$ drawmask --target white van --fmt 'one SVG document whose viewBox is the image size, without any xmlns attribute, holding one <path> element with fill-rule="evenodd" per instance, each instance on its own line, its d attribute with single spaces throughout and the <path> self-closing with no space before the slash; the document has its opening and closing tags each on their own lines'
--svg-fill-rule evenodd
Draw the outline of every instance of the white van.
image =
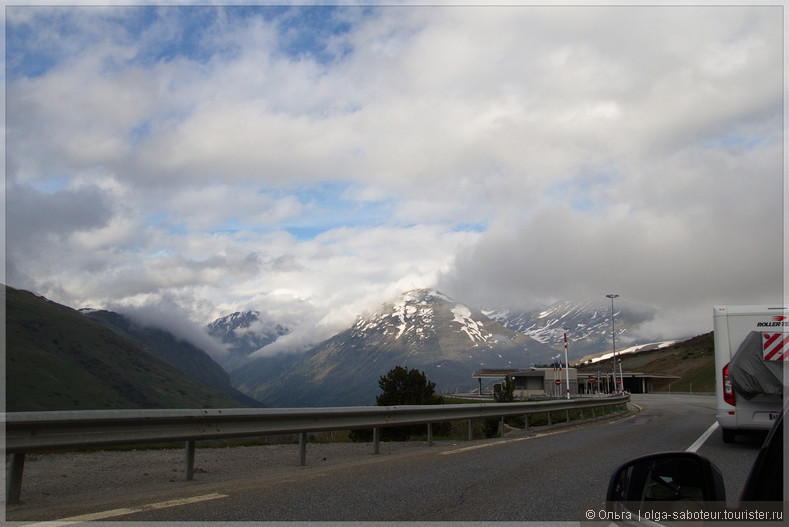
<svg viewBox="0 0 789 527">
<path fill-rule="evenodd" d="M 784 365 L 789 359 L 789 321 L 786 308 L 777 306 L 714 306 L 713 311 L 717 406 L 717 419 L 722 429 L 724 442 L 734 442 L 736 433 L 757 430 L 769 430 L 782 411 L 784 378 L 783 373 Z"/>
</svg>

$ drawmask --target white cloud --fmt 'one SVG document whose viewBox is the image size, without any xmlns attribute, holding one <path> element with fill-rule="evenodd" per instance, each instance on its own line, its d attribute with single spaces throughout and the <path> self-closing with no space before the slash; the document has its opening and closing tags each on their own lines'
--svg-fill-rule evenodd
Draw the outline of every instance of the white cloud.
<svg viewBox="0 0 789 527">
<path fill-rule="evenodd" d="M 613 292 L 673 312 L 695 313 L 710 301 L 745 303 L 764 299 L 781 287 L 782 28 L 780 7 L 398 7 L 365 10 L 342 6 L 317 22 L 289 13 L 233 8 L 73 9 L 8 8 L 8 281 L 73 305 L 141 304 L 168 298 L 198 323 L 240 308 L 262 309 L 300 328 L 288 338 L 302 343 L 329 333 L 357 314 L 404 289 L 438 284 L 468 303 L 520 305 Z"/>
<path fill-rule="evenodd" d="M 188 188 L 174 195 L 164 206 L 169 218 L 169 222 L 177 224 L 182 222 L 197 231 L 229 229 L 246 227 L 250 228 L 275 226 L 284 221 L 292 220 L 304 213 L 303 206 L 292 195 L 278 199 L 256 189 L 222 184 L 216 184 L 198 188 Z"/>
<path fill-rule="evenodd" d="M 165 297 L 150 303 L 144 303 L 140 305 L 128 305 L 110 306 L 113 310 L 126 316 L 136 323 L 146 327 L 153 327 L 171 332 L 174 336 L 195 346 L 208 353 L 213 359 L 218 360 L 229 353 L 225 345 L 210 336 L 199 326 L 195 322 L 184 317 L 177 303 L 171 298 Z"/>
</svg>

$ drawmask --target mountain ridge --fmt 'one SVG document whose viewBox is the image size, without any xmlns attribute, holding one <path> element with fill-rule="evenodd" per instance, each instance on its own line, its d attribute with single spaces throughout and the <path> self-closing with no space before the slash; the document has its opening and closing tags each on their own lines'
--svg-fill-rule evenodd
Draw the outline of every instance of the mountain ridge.
<svg viewBox="0 0 789 527">
<path fill-rule="evenodd" d="M 230 373 L 234 386 L 271 406 L 323 406 L 372 404 L 377 391 L 377 379 L 397 365 L 423 370 L 439 390 L 471 389 L 475 386 L 471 375 L 475 369 L 520 366 L 528 354 L 548 360 L 554 350 L 525 335 L 508 329 L 487 317 L 480 311 L 469 307 L 433 289 L 409 291 L 370 315 L 358 317 L 351 327 L 318 344 L 302 354 L 262 357 Z"/>
<path fill-rule="evenodd" d="M 568 353 L 571 360 L 576 360 L 587 355 L 593 355 L 610 350 L 612 345 L 612 324 L 610 303 L 603 299 L 585 299 L 583 300 L 563 300 L 538 309 L 527 311 L 490 309 L 482 311 L 506 327 L 525 334 L 558 350 L 562 350 L 564 346 L 564 333 L 569 338 Z M 614 327 L 618 347 L 649 344 L 650 340 L 633 336 L 639 325 L 654 319 L 658 311 L 648 306 L 621 301 L 615 306 L 614 317 Z"/>
<path fill-rule="evenodd" d="M 529 310 L 509 310 L 486 308 L 470 308 L 459 302 L 470 312 L 454 314 L 460 320 L 469 317 L 472 310 L 478 317 L 480 313 L 508 329 L 525 335 L 560 352 L 563 348 L 565 332 L 568 337 L 570 358 L 576 360 L 588 355 L 603 353 L 611 349 L 611 305 L 604 299 L 586 299 L 582 300 L 563 300 L 547 306 Z M 264 324 L 268 327 L 264 334 L 257 334 L 252 326 L 260 314 L 259 310 L 234 313 L 218 319 L 205 327 L 209 333 L 231 347 L 235 357 L 220 362 L 229 372 L 245 364 L 250 355 L 288 333 L 284 326 L 269 321 Z M 648 344 L 655 340 L 637 337 L 635 333 L 640 325 L 653 319 L 657 313 L 655 309 L 648 306 L 622 301 L 616 304 L 615 321 L 617 348 Z M 393 307 L 402 325 L 406 319 L 419 314 L 402 312 L 404 304 L 402 299 L 412 296 L 426 295 L 455 302 L 452 298 L 435 289 L 427 288 L 402 293 L 400 300 L 391 300 L 381 304 Z M 251 345 L 233 336 L 239 327 L 244 329 L 243 338 L 255 344 Z M 235 327 L 228 322 L 234 319 L 248 321 Z M 479 330 L 469 325 L 464 331 L 472 332 Z M 358 316 L 352 327 L 366 317 Z M 535 360 L 528 360 L 529 365 L 534 364 Z M 379 310 L 367 317 L 375 316 Z"/>
<path fill-rule="evenodd" d="M 54 302 L 33 293 L 6 286 L 6 411 L 38 411 L 143 408 L 216 408 L 241 407 L 240 403 L 200 382 L 137 344 L 69 307 Z"/>
<path fill-rule="evenodd" d="M 241 392 L 232 386 L 229 374 L 207 352 L 193 344 L 177 337 L 172 333 L 165 329 L 138 322 L 128 316 L 108 310 L 79 310 L 85 317 L 106 327 L 119 335 L 136 343 L 149 352 L 166 361 L 195 379 L 246 406 L 255 407 L 263 406 L 260 402 Z"/>
<path fill-rule="evenodd" d="M 550 363 L 557 357 L 562 358 L 563 332 L 568 331 L 570 360 L 609 351 L 611 310 L 605 301 L 564 301 L 529 312 L 478 309 L 456 300 L 435 289 L 415 289 L 384 303 L 374 312 L 357 318 L 349 327 L 303 352 L 250 359 L 251 355 L 290 332 L 285 326 L 273 322 L 259 311 L 236 312 L 217 319 L 203 329 L 230 350 L 227 359 L 219 365 L 204 351 L 164 330 L 139 327 L 119 314 L 108 311 L 84 310 L 80 313 L 62 306 L 134 343 L 142 349 L 152 351 L 191 376 L 246 405 L 260 406 L 259 399 L 272 406 L 325 406 L 371 404 L 377 394 L 377 379 L 397 365 L 424 370 L 439 391 L 456 392 L 474 388 L 473 371 L 484 368 L 518 368 Z M 630 332 L 656 315 L 654 309 L 617 301 L 615 316 L 618 350 L 629 344 Z"/>
</svg>

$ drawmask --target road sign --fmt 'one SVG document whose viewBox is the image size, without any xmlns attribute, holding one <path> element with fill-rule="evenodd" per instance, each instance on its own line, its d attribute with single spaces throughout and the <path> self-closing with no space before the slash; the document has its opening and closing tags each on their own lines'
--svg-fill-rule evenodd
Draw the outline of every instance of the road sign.
<svg viewBox="0 0 789 527">
<path fill-rule="evenodd" d="M 556 378 L 555 383 L 558 387 L 561 383 L 562 382 L 558 379 L 557 380 Z"/>
</svg>

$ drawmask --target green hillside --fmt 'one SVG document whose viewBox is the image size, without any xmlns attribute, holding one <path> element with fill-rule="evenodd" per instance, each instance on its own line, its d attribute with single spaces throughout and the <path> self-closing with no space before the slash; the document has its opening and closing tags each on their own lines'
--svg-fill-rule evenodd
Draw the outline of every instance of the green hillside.
<svg viewBox="0 0 789 527">
<path fill-rule="evenodd" d="M 146 408 L 224 408 L 241 406 L 238 402 L 209 388 L 188 375 L 103 326 L 89 320 L 78 312 L 27 292 L 6 287 L 6 411 L 25 411 Z"/>
<path fill-rule="evenodd" d="M 85 317 L 106 327 L 121 337 L 134 343 L 209 387 L 233 399 L 244 406 L 261 407 L 261 403 L 232 387 L 229 374 L 203 350 L 163 329 L 140 325 L 123 315 L 109 311 L 94 311 L 87 313 L 80 313 Z"/>
<path fill-rule="evenodd" d="M 713 332 L 706 333 L 658 350 L 643 352 L 631 355 L 622 355 L 622 368 L 627 371 L 656 372 L 679 376 L 680 378 L 661 388 L 656 391 L 692 392 L 715 392 L 715 372 L 714 347 Z"/>
</svg>

